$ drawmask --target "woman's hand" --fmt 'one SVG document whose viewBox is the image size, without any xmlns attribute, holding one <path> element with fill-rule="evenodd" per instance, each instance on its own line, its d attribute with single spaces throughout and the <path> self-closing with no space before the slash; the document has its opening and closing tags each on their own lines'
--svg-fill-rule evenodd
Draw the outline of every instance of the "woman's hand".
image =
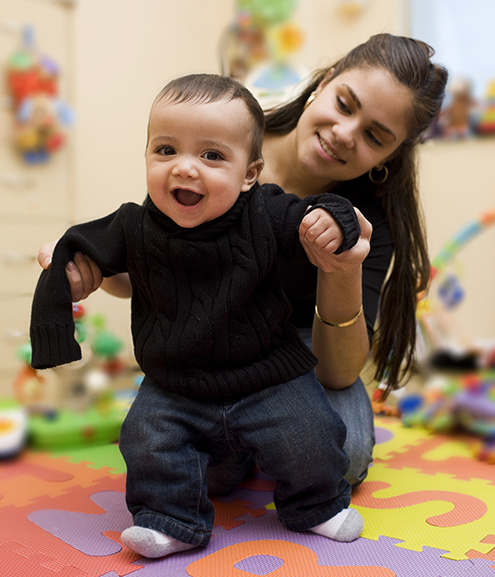
<svg viewBox="0 0 495 577">
<path fill-rule="evenodd" d="M 338 255 L 334 254 L 343 241 L 342 231 L 331 215 L 323 209 L 316 209 L 307 214 L 303 219 L 299 229 L 300 241 L 311 263 L 316 266 L 323 272 L 327 273 L 336 272 L 343 272 L 361 265 L 368 254 L 370 249 L 370 240 L 372 232 L 372 225 L 356 207 L 355 210 L 360 225 L 361 233 L 357 243 L 350 249 Z"/>
<path fill-rule="evenodd" d="M 90 259 L 78 251 L 74 256 L 74 261 L 68 262 L 65 271 L 71 287 L 71 294 L 73 302 L 77 302 L 86 298 L 93 292 L 99 288 L 103 280 L 102 274 L 98 266 Z M 44 269 L 48 269 L 51 264 L 52 257 L 57 241 L 53 241 L 43 245 L 39 251 L 37 259 L 40 266 Z"/>
</svg>

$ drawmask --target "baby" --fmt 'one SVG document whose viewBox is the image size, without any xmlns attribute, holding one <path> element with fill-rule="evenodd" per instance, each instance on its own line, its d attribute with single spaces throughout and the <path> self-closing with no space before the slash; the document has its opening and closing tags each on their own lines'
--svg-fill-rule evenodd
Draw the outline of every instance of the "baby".
<svg viewBox="0 0 495 577">
<path fill-rule="evenodd" d="M 126 203 L 108 217 L 71 227 L 56 245 L 50 269 L 42 272 L 33 301 L 31 325 L 32 367 L 42 369 L 80 359 L 80 348 L 74 336 L 70 287 L 63 268 L 78 250 L 92 258 L 106 276 L 128 271 L 132 284 L 132 330 L 135 354 L 145 377 L 121 430 L 120 447 L 127 466 L 126 500 L 135 525 L 122 532 L 122 543 L 144 557 L 160 557 L 209 543 L 215 514 L 207 493 L 205 474 L 207 465 L 219 465 L 235 451 L 251 452 L 259 469 L 277 481 L 274 499 L 279 519 L 291 531 L 309 530 L 339 541 L 353 541 L 362 532 L 363 520 L 357 511 L 349 508 L 351 487 L 344 478 L 349 462 L 343 448 L 346 432 L 344 424 L 328 402 L 313 370 L 317 361 L 288 320 L 291 309 L 277 276 L 277 258 L 295 262 L 307 259 L 298 236 L 312 231 L 331 253 L 347 250 L 359 239 L 360 231 L 355 211 L 347 200 L 332 194 L 322 194 L 302 200 L 272 184 L 260 186 L 257 181 L 263 165 L 261 149 L 265 118 L 257 101 L 245 87 L 227 77 L 199 73 L 171 81 L 156 98 L 150 112 L 146 153 L 147 197 L 143 205 Z"/>
</svg>

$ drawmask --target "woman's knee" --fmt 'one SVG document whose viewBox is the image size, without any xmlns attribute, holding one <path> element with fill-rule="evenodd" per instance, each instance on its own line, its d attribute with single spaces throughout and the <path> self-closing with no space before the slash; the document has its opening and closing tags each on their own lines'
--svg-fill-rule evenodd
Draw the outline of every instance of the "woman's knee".
<svg viewBox="0 0 495 577">
<path fill-rule="evenodd" d="M 349 469 L 345 477 L 352 487 L 356 486 L 363 482 L 368 473 L 368 469 L 373 459 L 374 435 L 373 433 L 360 439 L 348 440 L 344 446 L 344 449 L 348 456 L 350 464 Z"/>
<path fill-rule="evenodd" d="M 333 408 L 340 416 L 347 428 L 347 435 L 344 448 L 349 458 L 350 466 L 346 478 L 352 486 L 358 485 L 366 478 L 369 466 L 373 459 L 373 449 L 375 441 L 373 412 L 368 394 L 360 378 L 350 387 L 339 391 L 325 390 L 326 396 Z"/>
</svg>

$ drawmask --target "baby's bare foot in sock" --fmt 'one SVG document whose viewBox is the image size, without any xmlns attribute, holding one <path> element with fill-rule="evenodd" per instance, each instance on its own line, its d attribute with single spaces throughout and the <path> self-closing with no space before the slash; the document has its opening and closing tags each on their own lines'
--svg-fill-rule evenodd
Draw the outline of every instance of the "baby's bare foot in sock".
<svg viewBox="0 0 495 577">
<path fill-rule="evenodd" d="M 136 526 L 132 526 L 121 533 L 121 540 L 124 545 L 133 551 L 147 558 L 156 558 L 166 556 L 178 552 L 187 550 L 195 547 L 195 545 L 180 542 L 164 534 L 154 530 Z"/>
<path fill-rule="evenodd" d="M 310 531 L 337 541 L 344 542 L 349 542 L 353 541 L 359 537 L 364 527 L 364 522 L 360 514 L 354 509 L 344 509 L 336 515 L 325 522 L 310 529 Z"/>
</svg>

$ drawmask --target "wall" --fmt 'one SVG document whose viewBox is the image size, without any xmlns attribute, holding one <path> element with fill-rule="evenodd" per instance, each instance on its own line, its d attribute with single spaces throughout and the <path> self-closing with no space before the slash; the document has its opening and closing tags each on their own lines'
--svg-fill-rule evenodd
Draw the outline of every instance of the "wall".
<svg viewBox="0 0 495 577">
<path fill-rule="evenodd" d="M 421 194 L 425 211 L 430 255 L 434 259 L 441 249 L 468 225 L 479 218 L 483 213 L 495 209 L 495 196 L 493 186 L 495 182 L 495 137 L 483 139 L 474 139 L 451 142 L 430 142 L 420 147 L 419 159 Z M 495 225 L 483 229 L 454 253 L 456 258 L 451 261 L 451 268 L 463 288 L 465 295 L 459 306 L 449 314 L 449 323 L 453 329 L 450 337 L 456 345 L 473 346 L 478 339 L 495 341 L 495 304 L 493 298 L 495 283 Z M 440 282 L 433 282 L 432 287 L 432 302 L 434 306 L 441 306 L 436 296 Z"/>
<path fill-rule="evenodd" d="M 303 53 L 305 62 L 310 70 L 315 67 L 327 65 L 346 53 L 355 46 L 367 40 L 371 35 L 384 32 L 393 33 L 403 33 L 405 25 L 404 6 L 404 0 L 365 0 L 361 2 L 347 2 L 340 0 L 300 0 L 299 21 L 301 25 L 307 32 L 306 44 Z M 350 10 L 349 5 L 356 6 L 362 4 L 362 9 Z"/>
</svg>

